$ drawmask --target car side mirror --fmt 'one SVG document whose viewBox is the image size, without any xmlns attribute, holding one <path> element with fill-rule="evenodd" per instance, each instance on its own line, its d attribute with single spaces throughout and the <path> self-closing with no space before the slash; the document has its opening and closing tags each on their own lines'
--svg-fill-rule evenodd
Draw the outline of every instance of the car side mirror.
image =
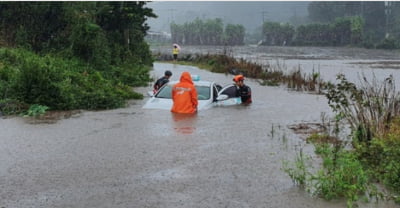
<svg viewBox="0 0 400 208">
<path fill-rule="evenodd" d="M 221 101 L 226 100 L 229 98 L 228 95 L 224 94 L 222 94 L 217 97 L 217 101 Z"/>
</svg>

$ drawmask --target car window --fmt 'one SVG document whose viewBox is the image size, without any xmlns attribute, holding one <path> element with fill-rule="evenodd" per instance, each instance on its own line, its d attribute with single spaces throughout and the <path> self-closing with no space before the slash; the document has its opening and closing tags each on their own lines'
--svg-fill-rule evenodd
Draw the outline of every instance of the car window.
<svg viewBox="0 0 400 208">
<path fill-rule="evenodd" d="M 172 88 L 172 86 L 170 85 L 165 85 L 165 86 L 161 88 L 158 92 L 155 97 L 160 98 L 167 98 L 171 99 L 172 97 L 172 92 L 171 94 Z"/>
<path fill-rule="evenodd" d="M 237 97 L 237 89 L 235 85 L 231 85 L 227 87 L 225 87 L 225 88 L 221 90 L 220 94 L 223 94 L 228 95 L 229 98 Z"/>
<path fill-rule="evenodd" d="M 210 97 L 210 87 L 208 86 L 195 86 L 198 94 L 198 100 L 208 100 Z M 172 87 L 171 85 L 167 85 L 165 86 L 159 90 L 159 91 L 155 96 L 155 97 L 160 98 L 166 98 L 171 99 L 172 97 Z"/>
<path fill-rule="evenodd" d="M 196 88 L 198 95 L 198 100 L 206 100 L 210 99 L 210 87 L 208 86 L 196 86 Z"/>
</svg>

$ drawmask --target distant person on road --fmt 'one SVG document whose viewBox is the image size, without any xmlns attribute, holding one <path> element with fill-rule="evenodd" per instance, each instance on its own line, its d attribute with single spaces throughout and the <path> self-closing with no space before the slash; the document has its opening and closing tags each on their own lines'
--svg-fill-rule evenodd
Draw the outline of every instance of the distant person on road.
<svg viewBox="0 0 400 208">
<path fill-rule="evenodd" d="M 171 76 L 172 76 L 172 72 L 168 70 L 166 70 L 163 77 L 160 78 L 154 83 L 153 88 L 153 93 L 156 93 L 164 84 L 168 83 Z"/>
<path fill-rule="evenodd" d="M 180 79 L 180 82 L 179 82 L 172 87 L 172 95 L 173 105 L 171 111 L 171 112 L 178 113 L 196 113 L 198 104 L 197 91 L 193 83 L 191 76 L 189 72 L 182 72 Z"/>
<path fill-rule="evenodd" d="M 234 82 L 237 87 L 237 97 L 241 97 L 242 104 L 248 104 L 252 103 L 251 94 L 251 88 L 248 86 L 244 84 L 244 76 L 242 75 L 236 75 L 233 79 Z"/>
<path fill-rule="evenodd" d="M 173 55 L 173 59 L 175 63 L 176 62 L 178 58 L 179 50 L 180 49 L 176 46 L 178 45 L 174 45 L 173 48 L 173 52 L 172 50 Z"/>
</svg>

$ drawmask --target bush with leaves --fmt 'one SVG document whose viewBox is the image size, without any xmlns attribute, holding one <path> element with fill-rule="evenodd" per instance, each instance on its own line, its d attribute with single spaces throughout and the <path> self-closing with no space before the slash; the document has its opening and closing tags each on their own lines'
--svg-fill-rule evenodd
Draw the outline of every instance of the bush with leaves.
<svg viewBox="0 0 400 208">
<path fill-rule="evenodd" d="M 359 86 L 347 80 L 344 75 L 340 74 L 336 78 L 340 81 L 336 84 L 329 84 L 326 94 L 330 106 L 336 114 L 336 123 L 345 120 L 350 127 L 352 139 L 352 148 L 344 148 L 339 139 L 333 139 L 328 135 L 313 135 L 307 139 L 312 142 L 316 149 L 316 154 L 321 156 L 322 162 L 322 168 L 315 174 L 304 168 L 304 165 L 294 164 L 292 169 L 286 163 L 285 170 L 292 179 L 303 178 L 314 193 L 326 199 L 346 197 L 348 207 L 352 207 L 360 195 L 367 194 L 378 199 L 382 198 L 391 199 L 400 202 L 398 195 L 400 191 L 400 163 L 398 159 L 400 155 L 400 94 L 395 89 L 393 77 L 389 76 L 379 85 L 374 77 L 372 82 L 368 81 L 364 76 Z M 378 191 L 372 182 L 381 182 L 393 193 L 387 194 Z M 301 154 L 298 158 L 305 158 Z M 336 141 L 331 143 L 326 141 Z"/>
<path fill-rule="evenodd" d="M 364 194 L 374 194 L 371 190 L 375 190 L 375 187 L 369 183 L 369 179 L 367 173 L 363 168 L 362 164 L 351 150 L 346 150 L 342 144 L 337 142 L 332 143 L 326 142 L 333 139 L 329 136 L 315 134 L 306 139 L 315 145 L 315 153 L 321 157 L 322 162 L 321 166 L 316 170 L 312 167 L 310 167 L 311 162 L 310 157 L 304 155 L 300 149 L 300 154 L 297 156 L 295 164 L 291 166 L 289 162 L 284 162 L 284 170 L 292 179 L 296 184 L 300 185 L 314 195 L 329 200 L 342 198 L 346 199 L 347 207 L 357 206 L 357 202 Z"/>
<path fill-rule="evenodd" d="M 396 194 L 400 194 L 400 162 L 398 158 L 400 158 L 400 117 L 396 117 L 390 124 L 390 128 L 386 134 L 379 137 L 374 137 L 371 141 L 369 146 L 359 146 L 357 155 L 370 172 L 375 179 L 382 182 L 382 183 Z M 400 198 L 398 197 L 394 199 L 400 202 Z"/>
<path fill-rule="evenodd" d="M 0 56 L 0 88 L 4 89 L 3 94 L 1 99 L 9 99 L 17 101 L 17 103 L 36 104 L 47 106 L 52 110 L 83 109 L 107 109 L 121 107 L 125 105 L 125 100 L 134 98 L 139 99 L 144 95 L 133 92 L 130 86 L 136 85 L 137 86 L 141 85 L 148 80 L 148 69 L 143 66 L 132 67 L 132 70 L 128 71 L 114 66 L 114 71 L 124 72 L 125 74 L 118 76 L 112 76 L 101 71 L 97 71 L 89 66 L 78 60 L 67 60 L 50 56 L 39 56 L 31 52 L 19 49 L 12 50 L 8 49 L 0 49 Z"/>
<path fill-rule="evenodd" d="M 395 117 L 400 116 L 400 93 L 396 91 L 393 76 L 390 76 L 384 80 L 380 85 L 375 78 L 371 82 L 367 80 L 365 76 L 362 79 L 361 85 L 358 87 L 353 83 L 349 82 L 343 74 L 339 74 L 337 77 L 339 83 L 335 85 L 329 85 L 326 95 L 328 99 L 328 102 L 333 111 L 341 115 L 347 121 L 356 137 L 354 142 L 367 142 L 371 140 L 373 136 L 384 134 L 388 129 L 388 125 Z"/>
</svg>

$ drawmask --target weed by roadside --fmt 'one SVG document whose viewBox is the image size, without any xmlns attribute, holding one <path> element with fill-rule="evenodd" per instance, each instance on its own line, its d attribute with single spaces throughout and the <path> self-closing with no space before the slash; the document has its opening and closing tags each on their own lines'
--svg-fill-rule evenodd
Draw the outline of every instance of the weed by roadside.
<svg viewBox="0 0 400 208">
<path fill-rule="evenodd" d="M 194 65 L 200 68 L 209 70 L 209 71 L 217 73 L 223 73 L 236 75 L 237 74 L 242 74 L 247 77 L 256 79 L 261 85 L 276 86 L 285 85 L 290 89 L 298 91 L 305 91 L 318 93 L 322 93 L 322 91 L 328 85 L 320 79 L 320 75 L 317 71 L 310 74 L 303 74 L 300 67 L 297 69 L 289 73 L 284 73 L 284 66 L 258 65 L 260 64 L 253 63 L 242 58 L 241 59 L 237 59 L 231 56 L 224 54 L 189 54 L 180 58 L 179 64 L 186 65 Z M 164 54 L 154 54 L 156 60 L 163 61 L 170 61 L 170 55 Z"/>
<path fill-rule="evenodd" d="M 343 139 L 333 136 L 329 132 L 314 134 L 306 139 L 315 146 L 315 155 L 320 156 L 321 166 L 318 171 L 311 171 L 314 167 L 309 165 L 301 151 L 293 164 L 284 163 L 283 170 L 295 181 L 301 180 L 304 187 L 312 193 L 328 200 L 339 198 L 346 198 L 348 207 L 354 207 L 361 198 L 367 201 L 374 199 L 378 200 L 382 199 L 400 202 L 398 195 L 400 194 L 400 151 L 400 94 L 395 89 L 393 77 L 387 77 L 380 86 L 375 79 L 372 84 L 364 77 L 360 88 L 350 82 L 342 75 L 338 75 L 339 82 L 335 85 L 329 85 L 326 95 L 330 106 L 336 114 L 335 119 L 336 126 L 333 132 L 336 136 L 340 129 L 339 123 L 343 121 L 350 127 L 351 142 L 347 142 Z M 390 193 L 379 191 L 375 184 L 383 184 Z"/>
<path fill-rule="evenodd" d="M 26 117 L 34 117 L 42 115 L 46 113 L 46 112 L 49 108 L 49 107 L 37 104 L 32 104 L 34 105 L 31 105 L 27 111 L 23 113 L 23 116 Z"/>
</svg>

